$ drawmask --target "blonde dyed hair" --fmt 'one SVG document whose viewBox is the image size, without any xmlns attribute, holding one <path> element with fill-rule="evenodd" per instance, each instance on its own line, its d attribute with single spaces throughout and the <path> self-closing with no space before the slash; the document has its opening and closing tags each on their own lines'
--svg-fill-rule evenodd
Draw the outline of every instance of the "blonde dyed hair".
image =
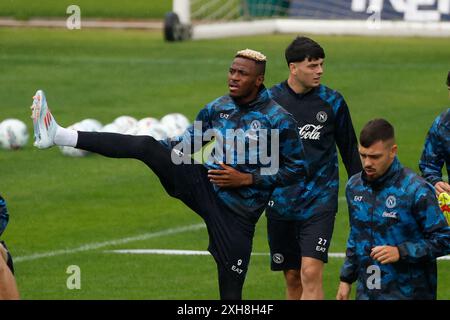
<svg viewBox="0 0 450 320">
<path fill-rule="evenodd" d="M 266 56 L 260 52 L 250 49 L 244 49 L 246 50 L 242 50 L 238 51 L 235 57 L 240 57 L 245 58 L 258 62 L 266 62 L 267 60 Z"/>
</svg>

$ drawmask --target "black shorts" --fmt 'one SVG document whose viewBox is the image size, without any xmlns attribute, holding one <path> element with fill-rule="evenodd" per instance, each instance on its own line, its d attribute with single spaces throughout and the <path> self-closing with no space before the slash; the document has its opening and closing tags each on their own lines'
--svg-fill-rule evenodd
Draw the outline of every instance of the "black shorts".
<svg viewBox="0 0 450 320">
<path fill-rule="evenodd" d="M 335 212 L 325 212 L 318 215 L 316 215 L 304 221 L 267 219 L 267 226 L 268 236 L 271 258 L 271 270 L 275 271 L 288 270 L 293 269 L 298 271 L 301 267 L 301 257 L 309 257 L 317 259 L 327 263 L 328 261 L 328 251 L 334 227 L 335 216 Z"/>
<path fill-rule="evenodd" d="M 176 181 L 164 181 L 164 178 L 160 177 L 161 182 L 169 194 L 182 201 L 195 212 L 201 216 L 205 222 L 209 236 L 209 245 L 208 249 L 218 264 L 239 279 L 244 279 L 249 265 L 252 248 L 252 244 L 255 228 L 255 223 L 246 219 L 230 210 L 217 195 L 211 183 L 207 177 L 207 169 L 202 165 L 192 164 L 170 167 L 173 172 L 173 176 L 177 177 Z"/>
<path fill-rule="evenodd" d="M 231 211 L 219 198 L 207 176 L 207 170 L 202 164 L 174 164 L 172 160 L 172 151 L 152 137 L 123 135 L 111 133 L 78 132 L 77 148 L 101 154 L 108 157 L 117 158 L 134 158 L 142 161 L 157 175 L 161 183 L 169 195 L 182 201 L 191 209 L 202 217 L 206 224 L 209 236 L 209 250 L 218 264 L 239 279 L 243 279 L 247 271 L 252 247 L 252 243 L 256 222 L 246 218 L 246 213 L 240 215 Z"/>
</svg>

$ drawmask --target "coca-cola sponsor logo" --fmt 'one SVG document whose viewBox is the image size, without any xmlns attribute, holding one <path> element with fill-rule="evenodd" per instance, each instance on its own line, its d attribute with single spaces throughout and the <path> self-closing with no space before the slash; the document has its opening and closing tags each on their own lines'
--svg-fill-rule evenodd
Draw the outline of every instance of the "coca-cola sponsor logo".
<svg viewBox="0 0 450 320">
<path fill-rule="evenodd" d="M 320 130 L 324 127 L 321 125 L 316 125 L 318 126 L 311 124 L 307 124 L 302 127 L 299 127 L 299 132 L 301 139 L 320 140 Z"/>
</svg>

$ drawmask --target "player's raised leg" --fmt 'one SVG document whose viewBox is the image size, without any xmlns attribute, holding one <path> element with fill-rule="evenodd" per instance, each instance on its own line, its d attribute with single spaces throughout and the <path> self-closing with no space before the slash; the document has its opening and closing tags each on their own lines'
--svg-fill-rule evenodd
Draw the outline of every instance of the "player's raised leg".
<svg viewBox="0 0 450 320">
<path fill-rule="evenodd" d="M 77 135 L 76 131 L 60 127 L 57 123 L 49 109 L 45 95 L 42 90 L 38 90 L 33 98 L 33 103 L 31 107 L 34 130 L 34 135 L 35 139 L 34 146 L 43 149 L 51 147 L 55 145 L 76 147 Z"/>
<path fill-rule="evenodd" d="M 102 132 L 85 132 L 68 129 L 59 126 L 49 109 L 45 95 L 42 90 L 38 90 L 33 98 L 32 112 L 32 116 L 34 126 L 35 146 L 41 149 L 49 148 L 55 145 L 60 146 L 69 146 L 100 154 L 107 157 L 118 158 L 134 158 L 142 161 L 159 176 L 169 194 L 173 194 L 173 186 L 178 179 L 181 184 L 183 180 L 179 173 L 174 175 L 174 170 L 179 168 L 171 161 L 171 150 L 150 136 L 136 136 Z"/>
<path fill-rule="evenodd" d="M 58 126 L 51 113 L 48 107 L 45 95 L 42 90 L 38 90 L 33 98 L 33 103 L 31 107 L 32 111 L 32 117 L 33 121 L 35 142 L 34 143 L 35 146 L 41 149 L 48 148 L 55 145 L 54 140 L 55 135 L 57 127 Z"/>
</svg>

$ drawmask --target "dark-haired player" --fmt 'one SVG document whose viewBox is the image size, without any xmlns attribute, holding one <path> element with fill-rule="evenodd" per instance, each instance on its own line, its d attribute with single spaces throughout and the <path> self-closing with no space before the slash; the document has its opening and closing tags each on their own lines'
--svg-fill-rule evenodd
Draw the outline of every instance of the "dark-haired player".
<svg viewBox="0 0 450 320">
<path fill-rule="evenodd" d="M 284 52 L 289 71 L 288 80 L 274 86 L 270 90 L 273 99 L 291 113 L 298 122 L 298 129 L 304 147 L 310 175 L 305 183 L 300 175 L 298 183 L 275 190 L 270 200 L 266 213 L 268 221 L 268 236 L 271 254 L 271 270 L 283 270 L 286 283 L 286 299 L 323 299 L 322 277 L 324 264 L 328 258 L 328 250 L 331 240 L 338 203 L 339 178 L 338 173 L 338 148 L 349 177 L 362 170 L 357 150 L 357 141 L 347 104 L 340 93 L 321 84 L 325 54 L 323 49 L 318 43 L 307 37 L 296 37 Z"/>
<path fill-rule="evenodd" d="M 340 283 L 336 299 L 341 300 L 348 300 L 352 283 L 357 280 L 356 299 L 371 300 L 436 299 L 437 287 L 437 257 L 450 253 L 450 229 L 440 209 L 432 186 L 411 170 L 403 167 L 397 157 L 397 145 L 395 139 L 394 129 L 390 123 L 383 119 L 375 119 L 368 122 L 361 131 L 359 151 L 364 171 L 351 177 L 346 188 L 346 196 L 349 210 L 350 234 L 347 243 L 346 258 L 340 274 Z"/>
<path fill-rule="evenodd" d="M 435 187 L 436 192 L 438 195 L 443 192 L 450 193 L 450 186 L 448 182 L 443 180 L 442 175 L 442 169 L 445 163 L 447 170 L 447 177 L 450 177 L 450 114 L 450 108 L 448 108 L 435 119 L 428 133 L 426 138 L 422 155 L 419 163 L 419 167 L 423 177 Z M 450 97 L 450 72 L 449 70 L 446 82 L 449 92 L 449 99 Z"/>
</svg>

